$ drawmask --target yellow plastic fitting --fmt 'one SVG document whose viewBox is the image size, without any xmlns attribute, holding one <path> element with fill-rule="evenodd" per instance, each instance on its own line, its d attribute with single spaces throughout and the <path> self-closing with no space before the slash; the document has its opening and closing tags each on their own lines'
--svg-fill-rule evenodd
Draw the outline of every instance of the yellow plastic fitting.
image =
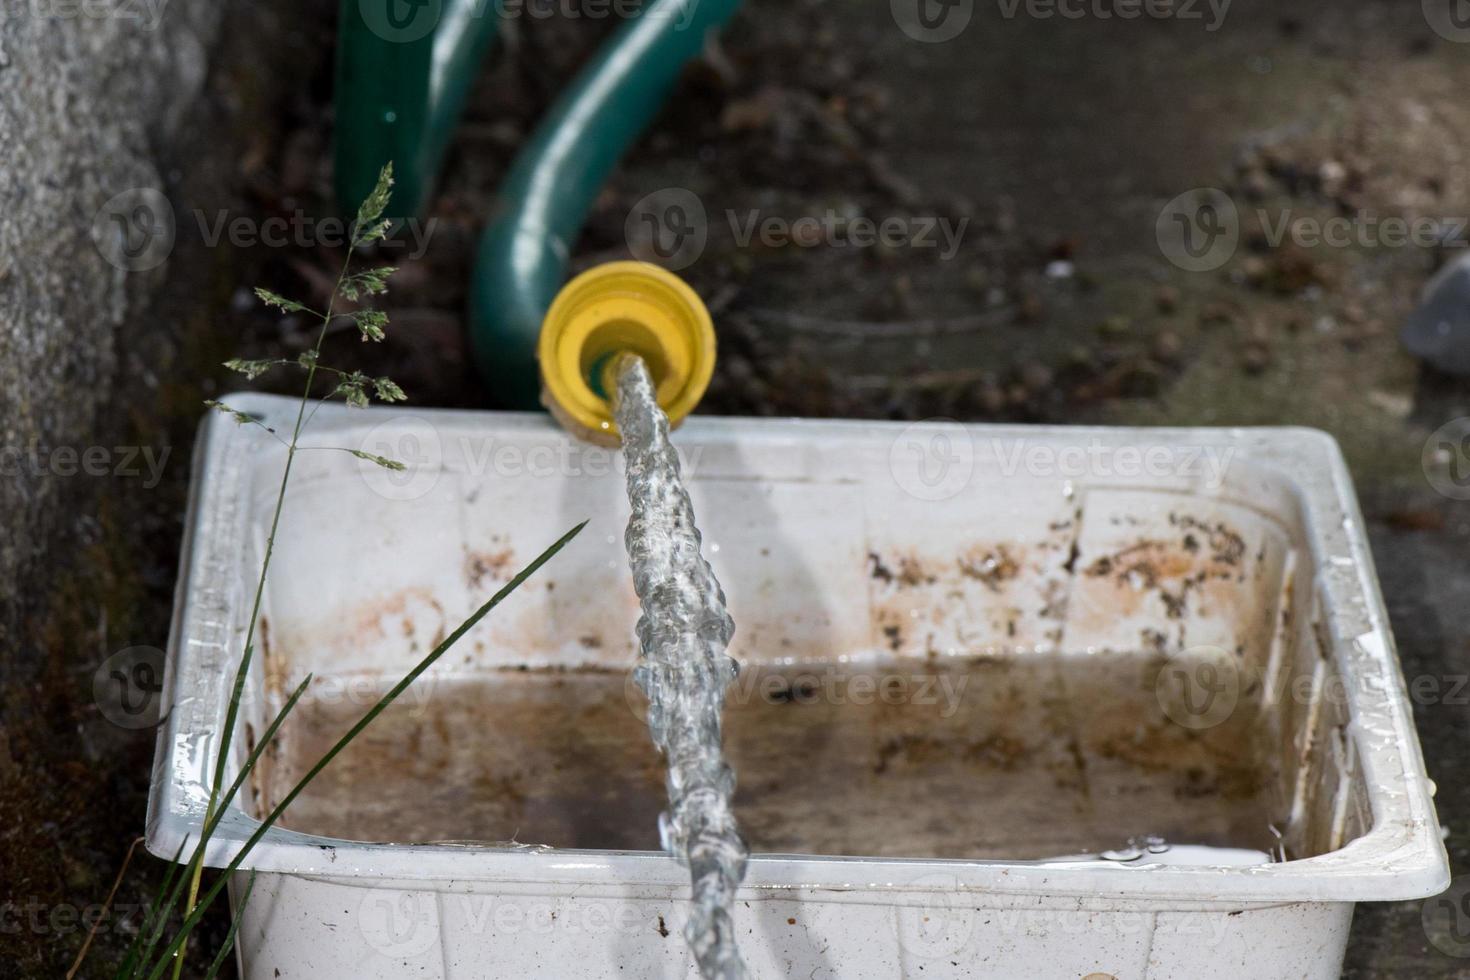
<svg viewBox="0 0 1470 980">
<path fill-rule="evenodd" d="M 656 388 L 658 402 L 675 427 L 698 405 L 712 376 L 716 354 L 715 334 L 708 310 L 693 289 L 675 274 L 651 263 L 622 260 L 597 266 L 576 276 L 557 295 L 544 319 L 537 344 L 543 403 L 564 426 L 583 438 L 614 446 L 620 441 L 603 372 L 618 353 L 630 352 L 644 359 Z"/>
</svg>

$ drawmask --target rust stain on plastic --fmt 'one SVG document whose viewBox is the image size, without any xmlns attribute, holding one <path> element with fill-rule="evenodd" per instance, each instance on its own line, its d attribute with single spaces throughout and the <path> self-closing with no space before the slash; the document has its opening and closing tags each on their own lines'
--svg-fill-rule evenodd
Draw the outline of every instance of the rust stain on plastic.
<svg viewBox="0 0 1470 980">
<path fill-rule="evenodd" d="M 1239 600 L 1241 593 L 1239 587 L 1251 573 L 1259 574 L 1264 560 L 1263 551 L 1252 564 L 1246 560 L 1246 542 L 1241 534 L 1222 521 L 1211 522 L 1173 512 L 1168 519 L 1173 535 L 1142 535 L 1122 547 L 1090 560 L 1080 572 L 1087 578 L 1111 580 L 1116 585 L 1101 608 L 1093 608 L 1096 617 L 1132 616 L 1148 610 L 1156 599 L 1168 620 L 1183 621 L 1190 612 L 1191 603 L 1199 603 L 1199 613 Z M 1185 638 L 1180 626 L 1178 641 L 1182 646 Z"/>
</svg>

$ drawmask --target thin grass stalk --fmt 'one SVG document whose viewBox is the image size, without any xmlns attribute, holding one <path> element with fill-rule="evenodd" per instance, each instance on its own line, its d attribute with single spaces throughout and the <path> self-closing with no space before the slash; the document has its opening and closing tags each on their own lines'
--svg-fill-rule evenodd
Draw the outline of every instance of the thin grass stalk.
<svg viewBox="0 0 1470 980">
<path fill-rule="evenodd" d="M 159 980 L 171 959 L 179 952 L 190 931 L 226 885 L 230 873 L 234 872 L 295 799 L 328 764 L 342 751 L 384 710 L 390 705 L 426 670 L 482 619 L 574 538 L 588 523 L 584 521 L 570 530 L 523 569 L 489 600 L 480 607 L 410 671 L 388 692 L 343 736 L 339 739 L 288 793 L 244 843 L 192 911 L 187 914 L 179 932 L 162 953 L 162 959 L 147 976 L 147 980 Z"/>
<path fill-rule="evenodd" d="M 219 806 L 213 814 L 207 814 L 197 845 L 188 861 L 185 875 L 179 878 L 161 908 L 150 914 L 150 921 L 156 923 L 142 953 L 142 959 L 145 964 L 161 937 L 167 920 L 179 898 L 184 882 L 191 879 L 193 873 L 202 868 L 205 850 L 219 824 L 257 762 L 269 746 L 278 730 L 309 687 L 314 675 L 308 674 L 293 692 L 267 728 L 245 761 L 229 789 L 221 798 Z M 118 980 L 135 976 L 137 967 L 126 962 L 118 974 Z"/>
<path fill-rule="evenodd" d="M 240 899 L 238 908 L 228 932 L 215 959 L 204 976 L 203 980 L 215 980 L 234 946 L 247 904 L 256 882 L 256 874 L 253 870 L 249 875 L 245 889 Z"/>
<path fill-rule="evenodd" d="M 254 640 L 265 588 L 295 456 L 306 418 L 306 410 L 311 398 L 322 346 L 335 313 L 336 300 L 350 269 L 355 246 L 349 246 L 327 305 L 309 362 L 304 387 L 287 452 L 259 576 L 257 582 L 248 623 L 243 654 L 235 676 L 215 765 L 210 799 L 206 809 L 206 818 L 213 815 L 226 770 L 240 703 L 254 651 Z M 190 880 L 187 910 L 192 912 L 196 902 L 203 869 L 202 861 L 195 868 Z M 178 980 L 182 970 L 182 946 L 173 974 L 173 980 Z"/>
<path fill-rule="evenodd" d="M 140 837 L 134 839 L 127 851 L 115 879 L 102 905 L 100 913 L 88 931 L 82 947 L 65 975 L 65 980 L 73 980 L 83 962 L 103 919 L 111 905 L 135 851 L 144 838 Z"/>
<path fill-rule="evenodd" d="M 187 836 L 176 850 L 165 873 L 163 880 L 150 903 L 143 920 L 139 925 L 138 931 L 125 954 L 117 975 L 121 977 L 125 975 L 124 971 L 133 969 L 141 953 L 144 937 L 152 928 L 161 903 L 173 880 L 180 870 L 178 860 L 187 844 Z"/>
</svg>

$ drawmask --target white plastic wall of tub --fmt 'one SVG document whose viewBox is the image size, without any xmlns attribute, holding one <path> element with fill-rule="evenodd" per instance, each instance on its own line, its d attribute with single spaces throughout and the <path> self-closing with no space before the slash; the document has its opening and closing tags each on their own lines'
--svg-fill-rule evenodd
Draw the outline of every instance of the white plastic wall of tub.
<svg viewBox="0 0 1470 980">
<path fill-rule="evenodd" d="M 1121 904 L 1061 903 L 949 892 L 922 896 L 897 894 L 882 903 L 834 901 L 815 896 L 744 903 L 735 912 L 743 950 L 754 976 L 835 978 L 892 977 L 994 980 L 1338 980 L 1352 914 L 1351 903 L 1307 903 L 1225 910 L 1144 911 Z M 579 897 L 561 889 L 521 893 L 454 883 L 430 890 L 413 881 L 366 883 L 316 877 L 261 875 L 243 921 L 241 954 L 247 980 L 295 976 L 356 978 L 360 980 L 518 980 L 529 977 L 627 977 L 633 980 L 679 980 L 696 975 L 683 940 L 684 896 L 676 891 L 657 898 L 632 888 L 619 894 Z"/>
<path fill-rule="evenodd" d="M 1161 661 L 1206 647 L 1261 682 L 1238 688 L 1277 761 L 1261 786 L 1287 860 L 1261 864 L 1036 860 L 1065 850 L 1065 821 L 1048 800 L 1012 800 L 978 780 L 969 806 L 1007 832 L 1039 828 L 1021 854 L 975 830 L 972 853 L 951 860 L 945 848 L 876 850 L 754 854 L 736 909 L 743 951 L 758 976 L 1323 980 L 1338 977 L 1354 902 L 1422 898 L 1445 888 L 1449 871 L 1403 683 L 1346 466 L 1331 439 L 1307 430 L 1134 430 L 693 419 L 678 434 L 702 528 L 738 625 L 734 654 L 753 668 L 779 670 L 801 648 L 835 664 L 872 663 L 889 654 L 946 661 L 973 653 L 1015 665 L 1065 653 L 1099 669 L 1148 642 Z M 288 687 L 312 670 L 320 681 L 397 675 L 500 580 L 508 554 L 521 564 L 582 518 L 593 522 L 532 587 L 515 595 L 424 680 L 437 695 L 506 671 L 626 670 L 636 610 L 620 544 L 626 509 L 617 454 L 581 446 L 542 416 L 430 411 L 353 411 L 323 407 L 310 441 L 415 458 L 408 474 L 392 475 L 333 453 L 302 453 L 267 602 L 270 630 L 251 678 L 243 719 L 258 732 Z M 680 935 L 687 873 L 655 850 L 541 839 L 534 825 L 361 844 L 307 819 L 268 831 L 242 866 L 260 872 L 239 936 L 246 977 L 686 977 L 692 968 Z M 165 687 L 171 708 L 160 731 L 149 810 L 148 848 L 163 857 L 197 835 L 282 453 L 270 436 L 214 417 L 202 429 Z M 1093 822 L 1094 836 L 1114 833 L 1131 800 L 1169 799 L 1170 788 L 1107 780 L 1131 720 L 1121 709 L 1095 723 L 1098 787 L 1135 791 Z M 207 863 L 223 867 L 250 835 L 273 790 L 262 778 L 210 841 Z M 273 426 L 294 412 L 294 401 L 250 394 L 229 401 Z M 872 812 L 898 829 L 926 809 L 921 797 Z M 1188 820 L 1227 838 L 1235 825 L 1197 804 Z M 412 843 L 408 841 L 514 838 L 553 845 Z M 1096 703 L 1061 680 L 1062 700 L 1084 707 Z"/>
</svg>

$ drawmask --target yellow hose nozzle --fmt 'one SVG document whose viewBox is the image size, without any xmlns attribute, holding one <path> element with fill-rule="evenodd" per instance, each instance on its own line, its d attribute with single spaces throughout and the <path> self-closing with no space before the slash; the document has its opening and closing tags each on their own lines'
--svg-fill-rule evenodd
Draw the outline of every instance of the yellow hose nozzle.
<svg viewBox="0 0 1470 980">
<path fill-rule="evenodd" d="M 712 375 L 717 350 L 711 316 L 694 290 L 675 274 L 647 262 L 621 261 L 596 266 L 575 277 L 558 294 L 544 318 L 537 346 L 544 404 L 564 426 L 583 438 L 615 446 L 620 440 L 610 403 L 611 391 L 604 385 L 602 374 L 617 353 L 629 352 L 643 358 L 656 386 L 659 403 L 675 427 L 693 410 L 703 396 Z"/>
</svg>

